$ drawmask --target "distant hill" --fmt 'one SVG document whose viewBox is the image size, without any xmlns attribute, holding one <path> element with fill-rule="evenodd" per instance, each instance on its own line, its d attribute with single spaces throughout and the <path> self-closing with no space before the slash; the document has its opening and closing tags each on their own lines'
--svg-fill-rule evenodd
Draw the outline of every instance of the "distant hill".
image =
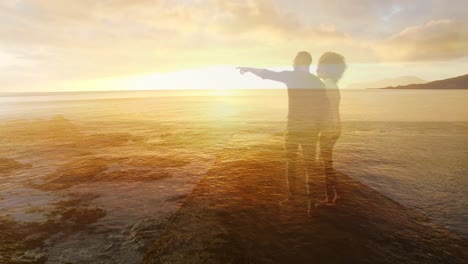
<svg viewBox="0 0 468 264">
<path fill-rule="evenodd" d="M 435 81 L 423 84 L 413 84 L 402 86 L 397 86 L 382 88 L 385 89 L 468 89 L 468 74 L 461 76 L 447 79 Z"/>
<path fill-rule="evenodd" d="M 423 84 L 428 82 L 415 76 L 400 76 L 402 77 L 392 78 L 388 78 L 376 81 L 371 82 L 359 83 L 350 84 L 347 88 L 352 89 L 373 88 L 384 88 L 394 86 L 399 86 L 413 84 Z"/>
</svg>

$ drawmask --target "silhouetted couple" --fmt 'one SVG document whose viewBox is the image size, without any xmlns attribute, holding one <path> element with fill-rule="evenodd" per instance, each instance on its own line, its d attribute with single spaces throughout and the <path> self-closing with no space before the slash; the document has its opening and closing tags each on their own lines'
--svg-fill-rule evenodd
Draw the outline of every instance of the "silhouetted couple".
<svg viewBox="0 0 468 264">
<path fill-rule="evenodd" d="M 316 206 L 332 206 L 341 198 L 338 186 L 337 175 L 333 169 L 333 148 L 341 133 L 340 114 L 339 115 L 340 94 L 337 83 L 341 78 L 346 68 L 344 56 L 332 52 L 328 52 L 322 55 L 317 66 L 317 73 L 318 77 L 310 72 L 312 60 L 310 53 L 302 51 L 296 55 L 293 65 L 294 70 L 277 72 L 269 70 L 244 67 L 238 67 L 242 74 L 249 72 L 262 78 L 281 82 L 287 85 L 289 107 L 287 125 L 284 141 L 286 156 L 288 189 L 289 193 L 287 202 L 292 201 L 299 195 L 297 187 L 300 183 L 297 173 L 297 165 L 299 147 L 301 147 L 307 171 L 309 190 L 314 178 L 325 175 L 325 200 L 317 202 Z M 317 145 L 319 148 L 320 160 L 316 162 L 317 152 Z"/>
</svg>

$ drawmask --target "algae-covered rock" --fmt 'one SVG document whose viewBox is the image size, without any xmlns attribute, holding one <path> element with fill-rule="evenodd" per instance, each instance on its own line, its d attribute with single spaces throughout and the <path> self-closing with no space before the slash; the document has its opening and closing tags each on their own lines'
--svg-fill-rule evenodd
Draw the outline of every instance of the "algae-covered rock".
<svg viewBox="0 0 468 264">
<path fill-rule="evenodd" d="M 97 221 L 106 215 L 106 211 L 98 207 L 89 204 L 90 200 L 96 197 L 76 197 L 52 203 L 52 207 L 42 208 L 41 212 L 47 217 L 46 221 L 36 222 L 20 222 L 6 217 L 0 218 L 0 263 L 46 263 L 47 259 L 47 249 L 46 244 L 54 243 L 54 239 L 58 237 L 62 237 L 84 229 L 89 225 Z"/>
<path fill-rule="evenodd" d="M 78 184 L 89 184 L 97 182 L 112 182 L 116 181 L 131 182 L 144 182 L 158 180 L 165 178 L 171 177 L 171 174 L 163 169 L 185 166 L 192 160 L 176 157 L 171 157 L 149 156 L 140 156 L 117 158 L 108 158 L 92 156 L 81 157 L 65 163 L 59 166 L 56 171 L 44 177 L 45 183 L 33 186 L 42 190 L 57 190 L 69 188 Z"/>
<path fill-rule="evenodd" d="M 13 159 L 4 158 L 0 158 L 0 173 L 5 173 L 12 172 L 12 171 L 24 168 L 28 168 L 32 166 L 30 165 L 21 163 Z"/>
</svg>

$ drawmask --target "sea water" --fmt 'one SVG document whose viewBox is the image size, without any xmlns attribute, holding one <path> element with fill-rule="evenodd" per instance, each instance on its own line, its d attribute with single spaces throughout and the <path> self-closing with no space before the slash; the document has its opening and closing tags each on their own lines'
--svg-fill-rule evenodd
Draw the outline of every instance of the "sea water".
<svg viewBox="0 0 468 264">
<path fill-rule="evenodd" d="M 227 144 L 252 144 L 271 140 L 271 135 L 281 134 L 285 127 L 287 108 L 287 90 L 229 90 L 225 91 L 146 91 L 79 93 L 6 94 L 0 95 L 0 130 L 2 141 L 0 158 L 12 159 L 28 166 L 3 173 L 0 179 L 0 218 L 27 223 L 44 221 L 55 210 L 57 202 L 72 197 L 93 197 L 92 201 L 80 198 L 85 207 L 90 205 L 103 209 L 107 214 L 90 224 L 95 232 L 85 228 L 70 235 L 55 234 L 47 239 L 49 261 L 84 261 L 98 258 L 103 261 L 129 263 L 142 259 L 141 247 L 157 234 L 153 226 L 162 225 L 174 213 L 216 159 L 217 152 Z M 342 90 L 341 112 L 343 131 L 335 149 L 334 163 L 337 169 L 407 207 L 420 211 L 435 222 L 468 237 L 468 105 L 468 91 L 454 90 Z M 51 179 L 64 175 L 56 172 L 88 170 L 105 174 L 112 179 L 82 179 L 54 189 L 47 185 Z M 167 175 L 153 180 L 135 179 L 136 175 L 146 175 L 150 171 Z M 100 171 L 91 163 L 102 159 L 106 167 Z M 63 131 L 63 124 L 73 126 L 72 130 Z M 154 165 L 159 159 L 167 163 Z"/>
</svg>

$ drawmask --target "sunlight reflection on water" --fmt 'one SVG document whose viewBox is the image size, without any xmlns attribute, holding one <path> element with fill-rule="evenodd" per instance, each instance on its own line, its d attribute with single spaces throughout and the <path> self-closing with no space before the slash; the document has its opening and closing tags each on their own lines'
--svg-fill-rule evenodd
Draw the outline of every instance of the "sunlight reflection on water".
<svg viewBox="0 0 468 264">
<path fill-rule="evenodd" d="M 282 144 L 285 124 L 286 98 L 285 91 L 251 91 L 231 97 L 173 96 L 167 92 L 162 97 L 156 92 L 135 93 L 130 100 L 127 93 L 71 96 L 61 95 L 18 97 L 1 97 L 0 120 L 11 120 L 1 127 L 2 158 L 12 159 L 32 166 L 6 172 L 0 178 L 0 218 L 11 218 L 17 221 L 45 221 L 55 207 L 53 203 L 74 195 L 95 197 L 89 200 L 79 197 L 80 208 L 96 207 L 104 209 L 106 213 L 85 229 L 70 236 L 55 235 L 49 238 L 48 252 L 50 260 L 65 261 L 86 261 L 102 253 L 102 259 L 135 262 L 142 256 L 141 249 L 148 241 L 140 237 L 147 233 L 154 237 L 158 229 L 180 206 L 183 200 L 193 189 L 215 161 L 219 150 L 233 148 L 232 156 L 225 158 L 231 161 L 236 160 L 235 147 L 253 147 L 263 144 Z M 467 91 L 344 91 L 342 100 L 343 134 L 337 145 L 335 162 L 338 169 L 407 206 L 420 210 L 438 222 L 468 236 L 467 215 L 468 168 L 466 164 L 468 135 L 468 110 L 465 104 L 468 98 Z M 81 178 L 70 182 L 63 176 L 70 172 Z M 170 177 L 158 178 L 150 172 L 167 173 Z M 68 253 L 69 258 L 63 259 L 61 253 L 71 248 L 77 249 Z M 65 116 L 50 123 L 46 120 L 57 115 Z M 53 190 L 48 182 L 59 182 Z M 64 169 L 71 160 L 74 167 Z M 153 219 L 164 219 L 154 224 Z M 179 165 L 166 167 L 172 162 Z M 11 122 L 15 119 L 27 119 L 21 121 Z"/>
</svg>

